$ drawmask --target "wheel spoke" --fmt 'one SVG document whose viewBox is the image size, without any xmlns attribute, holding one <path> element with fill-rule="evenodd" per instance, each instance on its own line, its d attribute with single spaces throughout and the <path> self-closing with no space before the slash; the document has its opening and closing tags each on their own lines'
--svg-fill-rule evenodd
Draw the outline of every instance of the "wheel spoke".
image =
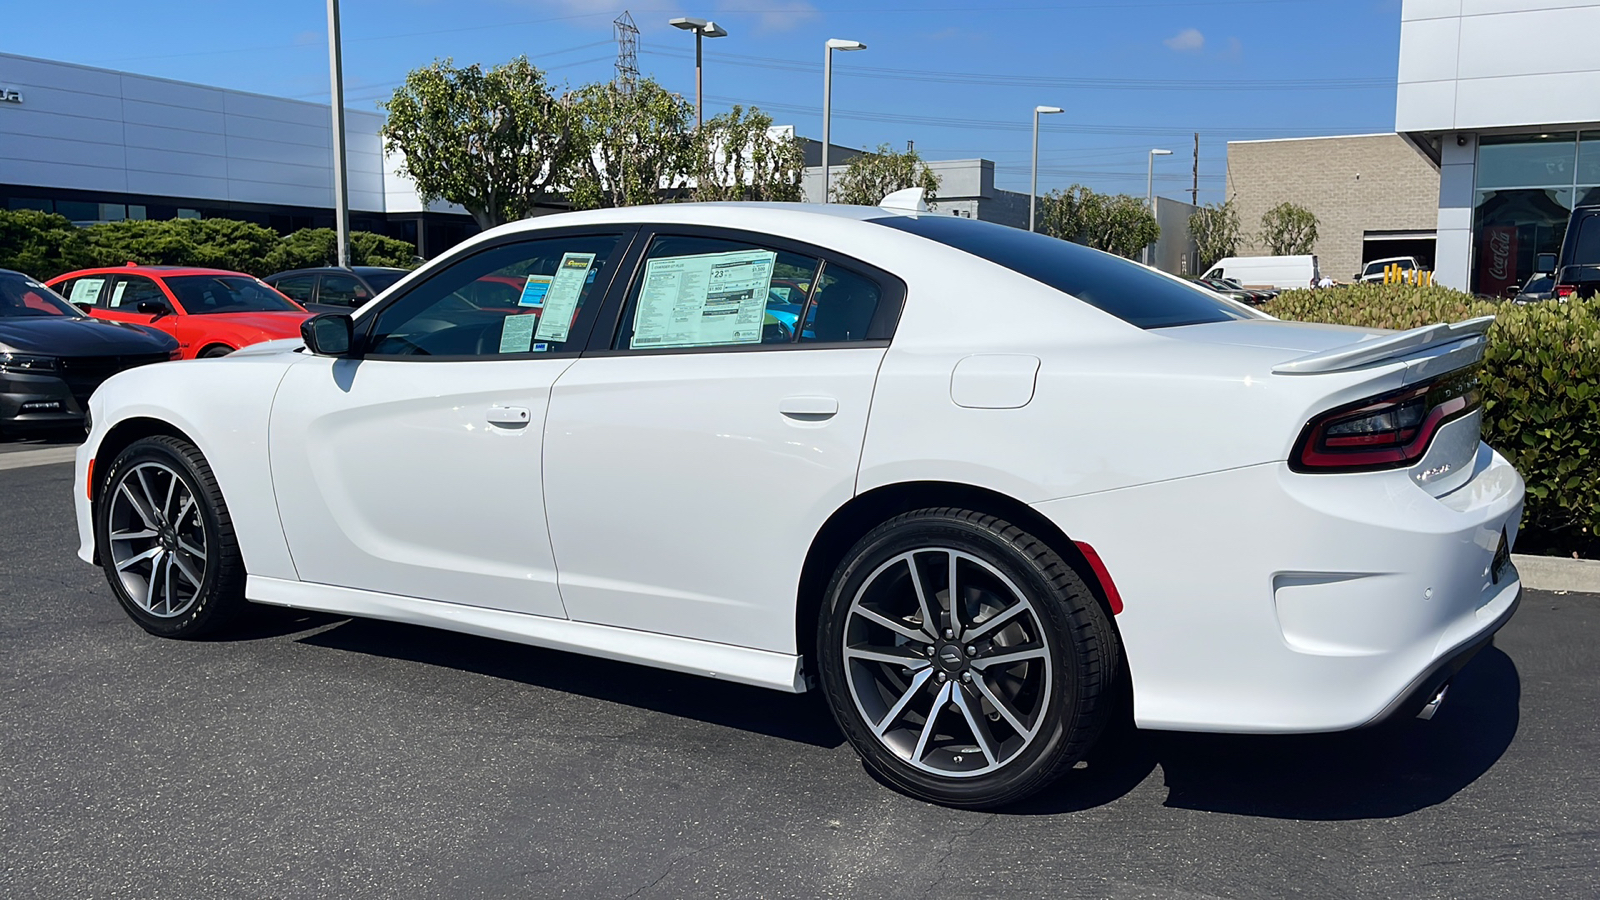
<svg viewBox="0 0 1600 900">
<path fill-rule="evenodd" d="M 982 674 L 975 674 L 972 683 L 983 696 L 996 710 L 1012 729 L 1025 738 L 1032 736 L 1033 730 L 1024 725 L 1019 714 L 1012 708 L 1011 704 L 991 688 Z"/>
<path fill-rule="evenodd" d="M 975 659 L 970 664 L 975 668 L 982 670 L 995 666 L 1005 666 L 1036 659 L 1042 660 L 1046 658 L 1047 652 L 1043 647 L 1034 647 Z"/>
<path fill-rule="evenodd" d="M 191 544 L 180 536 L 177 540 L 180 549 L 191 556 L 196 558 L 203 563 L 207 558 L 205 552 L 201 549 Z"/>
<path fill-rule="evenodd" d="M 983 753 L 989 765 L 995 765 L 998 761 L 996 743 L 987 728 L 987 723 L 971 709 L 966 690 L 957 687 L 952 692 L 952 698 L 965 719 L 976 741 Z"/>
<path fill-rule="evenodd" d="M 179 526 L 189 512 L 195 505 L 195 500 L 193 496 L 188 494 L 186 490 L 184 499 L 176 517 L 172 520 L 172 524 L 175 528 Z"/>
<path fill-rule="evenodd" d="M 166 607 L 169 614 L 173 611 L 172 582 L 173 554 L 168 554 L 164 557 L 165 561 L 162 577 L 163 595 Z"/>
<path fill-rule="evenodd" d="M 929 635 L 858 604 L 851 612 L 905 637 L 911 641 L 925 642 L 931 639 Z"/>
<path fill-rule="evenodd" d="M 913 678 L 908 688 L 894 705 L 874 727 L 874 732 L 881 737 L 904 712 L 909 703 L 922 691 L 932 674 L 931 668 L 918 672 Z"/>
<path fill-rule="evenodd" d="M 959 556 L 954 550 L 947 552 L 948 562 L 947 611 L 948 619 L 946 627 L 959 634 L 962 628 L 957 611 L 959 602 L 957 572 Z"/>
<path fill-rule="evenodd" d="M 135 512 L 149 529 L 159 529 L 160 525 L 156 520 L 153 512 L 147 509 L 143 503 L 133 492 L 125 479 L 119 486 L 119 491 L 124 495 Z"/>
<path fill-rule="evenodd" d="M 170 516 L 173 501 L 176 489 L 179 483 L 179 479 L 174 474 L 169 478 L 167 492 L 160 511 L 163 516 Z M 169 518 L 169 522 L 175 525 L 178 520 L 175 518 Z"/>
<path fill-rule="evenodd" d="M 120 572 L 140 562 L 151 560 L 158 564 L 159 558 L 165 549 L 158 545 L 138 554 L 116 563 L 116 569 Z"/>
<path fill-rule="evenodd" d="M 1023 601 L 1016 601 L 1010 606 L 963 634 L 963 641 L 972 641 L 979 640 L 1006 622 L 1029 609 Z"/>
<path fill-rule="evenodd" d="M 184 559 L 182 553 L 174 553 L 169 555 L 172 563 L 175 564 L 181 574 L 197 589 L 201 586 L 201 579 Z M 170 570 L 167 575 L 170 579 Z"/>
<path fill-rule="evenodd" d="M 953 687 L 953 683 L 946 682 L 939 690 L 929 711 L 911 759 L 915 763 L 920 763 L 925 755 L 928 742 L 933 735 L 938 718 L 945 705 L 949 701 Z"/>
<path fill-rule="evenodd" d="M 132 531 L 112 532 L 107 536 L 114 541 L 127 541 L 154 538 L 158 536 L 158 532 L 150 529 L 146 529 L 138 531 Z"/>
<path fill-rule="evenodd" d="M 146 467 L 139 467 L 134 473 L 138 479 L 143 496 L 143 501 L 146 507 L 155 518 L 155 524 L 159 527 L 162 523 L 161 515 L 154 502 L 154 493 L 150 487 L 146 474 Z"/>
<path fill-rule="evenodd" d="M 911 580 L 919 606 L 923 615 L 923 627 L 930 638 L 936 639 L 939 632 L 939 617 L 933 600 L 922 583 L 922 577 L 915 559 L 915 552 L 905 554 L 903 558 L 908 566 Z"/>
<path fill-rule="evenodd" d="M 844 652 L 846 659 L 851 659 L 882 663 L 909 668 L 915 671 L 930 667 L 932 662 L 924 657 L 909 651 L 902 650 L 859 647 L 847 647 Z"/>
</svg>

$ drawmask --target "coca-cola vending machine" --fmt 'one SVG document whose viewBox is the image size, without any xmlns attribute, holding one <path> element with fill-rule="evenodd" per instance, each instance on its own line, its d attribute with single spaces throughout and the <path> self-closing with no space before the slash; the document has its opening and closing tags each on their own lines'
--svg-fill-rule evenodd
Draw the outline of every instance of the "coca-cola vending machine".
<svg viewBox="0 0 1600 900">
<path fill-rule="evenodd" d="M 1479 293 L 1494 296 L 1505 296 L 1508 288 L 1520 285 L 1517 270 L 1518 231 L 1515 226 L 1490 226 L 1482 229 L 1478 251 L 1479 272 L 1477 281 Z"/>
</svg>

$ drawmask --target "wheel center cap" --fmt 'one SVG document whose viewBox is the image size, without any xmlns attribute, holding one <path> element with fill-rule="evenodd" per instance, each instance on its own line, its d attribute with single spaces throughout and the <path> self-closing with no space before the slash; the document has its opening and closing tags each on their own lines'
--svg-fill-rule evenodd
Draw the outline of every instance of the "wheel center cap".
<svg viewBox="0 0 1600 900">
<path fill-rule="evenodd" d="M 941 668 L 950 673 L 956 673 L 965 667 L 965 658 L 960 645 L 951 643 L 942 645 L 936 652 L 936 658 Z"/>
</svg>

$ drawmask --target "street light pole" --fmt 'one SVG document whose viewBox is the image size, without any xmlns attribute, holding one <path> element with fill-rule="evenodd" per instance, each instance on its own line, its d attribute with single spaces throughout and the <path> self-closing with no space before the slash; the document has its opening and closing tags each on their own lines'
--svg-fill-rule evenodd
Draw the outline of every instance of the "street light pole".
<svg viewBox="0 0 1600 900">
<path fill-rule="evenodd" d="M 672 26 L 693 32 L 695 36 L 696 110 L 697 123 L 696 130 L 700 130 L 703 125 L 702 39 L 706 37 L 714 38 L 727 36 L 728 32 L 716 23 L 703 19 L 688 17 L 678 17 L 668 21 Z"/>
<path fill-rule="evenodd" d="M 345 149 L 345 125 L 343 96 L 340 22 L 338 0 L 327 0 L 330 65 L 332 122 L 332 145 L 334 160 L 334 188 L 336 208 L 337 263 L 340 268 L 349 268 L 349 216 Z"/>
<path fill-rule="evenodd" d="M 1031 176 L 1029 204 L 1029 232 L 1035 231 L 1037 188 L 1038 154 L 1039 138 L 1039 118 L 1041 114 L 1056 114 L 1064 112 L 1063 108 L 1044 106 L 1036 106 L 1033 115 L 1033 131 Z"/>
<path fill-rule="evenodd" d="M 1162 156 L 1171 155 L 1172 151 L 1164 149 L 1151 149 L 1149 152 L 1147 172 L 1147 209 L 1154 218 L 1153 177 L 1153 161 L 1156 156 Z M 1150 262 L 1150 245 L 1148 244 L 1144 247 L 1143 258 L 1144 264 L 1148 266 Z"/>
<path fill-rule="evenodd" d="M 825 56 L 822 145 L 821 154 L 822 184 L 822 203 L 830 203 L 829 190 L 830 177 L 829 156 L 830 147 L 832 56 L 833 50 L 852 51 L 865 49 L 866 45 L 860 42 L 840 39 L 828 39 L 825 45 Z"/>
</svg>

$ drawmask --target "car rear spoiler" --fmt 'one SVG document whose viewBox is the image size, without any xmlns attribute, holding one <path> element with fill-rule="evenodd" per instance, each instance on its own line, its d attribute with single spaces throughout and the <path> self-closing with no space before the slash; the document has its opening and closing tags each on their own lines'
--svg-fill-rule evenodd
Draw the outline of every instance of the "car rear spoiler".
<svg viewBox="0 0 1600 900">
<path fill-rule="evenodd" d="M 1486 341 L 1485 333 L 1496 317 L 1489 315 L 1451 324 L 1443 323 L 1420 327 L 1370 340 L 1366 340 L 1297 358 L 1277 365 L 1272 370 L 1274 374 L 1294 375 L 1317 374 L 1348 370 L 1383 361 L 1390 361 L 1430 349 L 1455 344 L 1450 350 L 1451 356 L 1462 351 L 1480 358 Z"/>
</svg>

